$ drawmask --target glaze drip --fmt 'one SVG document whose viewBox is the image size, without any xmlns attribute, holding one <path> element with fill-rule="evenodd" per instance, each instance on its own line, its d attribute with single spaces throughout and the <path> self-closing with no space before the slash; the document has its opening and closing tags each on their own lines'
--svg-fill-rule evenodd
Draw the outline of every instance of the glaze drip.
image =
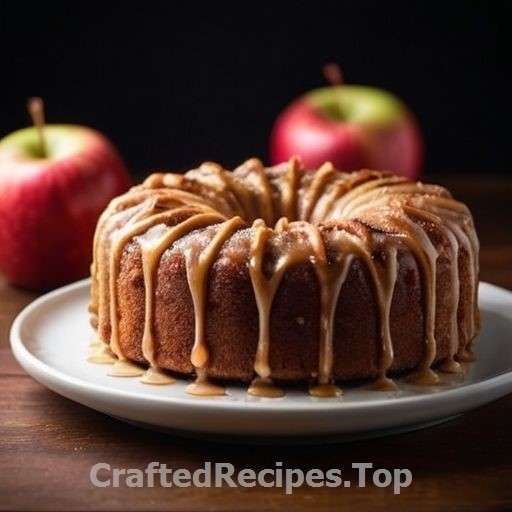
<svg viewBox="0 0 512 512">
<path fill-rule="evenodd" d="M 470 345 L 478 330 L 477 292 L 478 274 L 478 243 L 469 211 L 442 187 L 413 182 L 401 177 L 374 171 L 341 173 L 327 163 L 313 174 L 302 168 L 299 160 L 294 158 L 285 164 L 267 169 L 257 159 L 251 159 L 231 173 L 210 161 L 183 175 L 161 173 L 150 176 L 143 184 L 114 200 L 100 218 L 95 236 L 90 307 L 91 321 L 97 329 L 105 359 L 118 359 L 112 373 L 136 373 L 127 357 L 119 307 L 119 277 L 125 256 L 137 249 L 140 253 L 144 294 L 144 321 L 141 350 L 148 369 L 142 380 L 151 384 L 172 381 L 159 365 L 160 341 L 155 331 L 155 305 L 159 288 L 159 269 L 161 258 L 187 236 L 187 244 L 181 249 L 193 308 L 194 330 L 189 360 L 197 378 L 187 389 L 192 394 L 218 395 L 226 393 L 224 388 L 210 381 L 212 350 L 209 346 L 207 328 L 210 274 L 234 236 L 246 241 L 246 273 L 253 292 L 258 318 L 258 332 L 254 355 L 252 382 L 247 392 L 256 396 L 282 396 L 283 390 L 275 384 L 271 346 L 281 341 L 272 338 L 272 312 L 276 296 L 289 270 L 301 268 L 312 270 L 318 285 L 318 362 L 310 377 L 315 379 L 308 392 L 315 397 L 340 396 L 343 392 L 336 384 L 343 361 L 338 358 L 337 347 L 344 341 L 337 338 L 335 323 L 344 285 L 354 265 L 362 265 L 369 276 L 375 303 L 376 342 L 372 389 L 386 390 L 395 389 L 390 376 L 395 360 L 392 323 L 395 289 L 405 261 L 411 257 L 419 277 L 423 312 L 424 342 L 421 358 L 410 378 L 413 383 L 430 385 L 439 381 L 434 366 L 440 371 L 462 372 L 459 361 L 470 357 Z M 449 296 L 443 303 L 449 318 L 449 346 L 440 360 L 438 341 L 439 332 L 437 304 L 440 275 L 449 275 Z"/>
<path fill-rule="evenodd" d="M 245 226 L 243 219 L 237 216 L 223 223 L 207 247 L 201 251 L 198 246 L 191 246 L 185 250 L 185 256 L 187 277 L 193 301 L 195 322 L 194 335 L 194 343 L 190 357 L 198 375 L 194 388 L 194 394 L 198 394 L 200 389 L 206 390 L 206 373 L 209 356 L 208 348 L 206 344 L 206 306 L 208 274 L 216 259 L 223 245 L 235 231 Z M 200 377 L 200 370 L 204 370 Z"/>
</svg>

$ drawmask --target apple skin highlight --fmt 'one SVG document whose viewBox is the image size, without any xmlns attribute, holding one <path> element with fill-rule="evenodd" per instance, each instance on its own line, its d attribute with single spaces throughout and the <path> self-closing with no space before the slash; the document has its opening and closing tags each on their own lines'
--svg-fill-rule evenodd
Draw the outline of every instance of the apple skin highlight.
<svg viewBox="0 0 512 512">
<path fill-rule="evenodd" d="M 89 128 L 69 125 L 49 125 L 45 127 L 47 155 L 41 155 L 38 151 L 36 128 L 26 128 L 10 134 L 0 142 L 0 271 L 11 284 L 34 290 L 47 290 L 86 277 L 89 273 L 92 256 L 92 241 L 98 217 L 111 199 L 127 190 L 132 182 L 126 166 L 116 149 L 103 135 Z"/>
<path fill-rule="evenodd" d="M 313 90 L 298 98 L 286 107 L 275 121 L 270 138 L 270 159 L 272 164 L 277 164 L 286 160 L 293 156 L 299 156 L 306 167 L 313 169 L 328 161 L 340 170 L 351 171 L 365 168 L 390 171 L 416 180 L 420 177 L 423 160 L 423 139 L 417 122 L 412 114 L 402 102 L 388 92 L 376 88 L 361 86 L 331 86 Z"/>
</svg>

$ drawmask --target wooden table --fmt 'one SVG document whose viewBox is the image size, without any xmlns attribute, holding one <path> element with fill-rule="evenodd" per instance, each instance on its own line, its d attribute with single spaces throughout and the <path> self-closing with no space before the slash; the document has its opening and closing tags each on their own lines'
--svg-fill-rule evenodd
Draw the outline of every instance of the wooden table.
<svg viewBox="0 0 512 512">
<path fill-rule="evenodd" d="M 61 397 L 45 388 L 26 375 L 14 360 L 9 347 L 8 332 L 15 315 L 37 295 L 10 287 L 0 277 L 0 510 L 283 510 L 392 510 L 475 511 L 512 509 L 512 395 L 435 427 L 384 438 L 346 443 L 292 446 L 274 445 L 225 444 L 179 438 L 138 428 L 94 411 Z M 232 464 L 236 470 L 274 468 L 278 460 L 286 468 L 296 468 L 301 470 L 340 468 L 343 476 L 353 483 L 352 487 L 316 488 L 304 485 L 288 495 L 282 488 L 267 488 L 260 485 L 250 488 L 223 486 L 219 488 L 187 487 L 101 488 L 93 486 L 88 475 L 92 466 L 100 462 L 110 463 L 111 468 L 146 468 L 150 461 L 156 461 L 174 470 L 203 468 L 206 462 Z M 429 179 L 449 185 L 454 193 L 472 208 L 481 238 L 481 279 L 512 290 L 512 179 L 484 177 L 466 179 L 455 177 L 434 177 Z M 357 487 L 358 474 L 351 463 L 372 463 L 374 469 L 408 468 L 412 475 L 412 483 L 395 495 L 391 487 L 379 488 L 371 482 L 371 471 L 365 487 Z"/>
</svg>

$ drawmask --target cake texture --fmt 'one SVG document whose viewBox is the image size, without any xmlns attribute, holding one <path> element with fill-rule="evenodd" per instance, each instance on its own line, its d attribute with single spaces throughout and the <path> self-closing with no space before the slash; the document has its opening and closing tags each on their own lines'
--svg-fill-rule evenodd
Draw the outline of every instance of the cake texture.
<svg viewBox="0 0 512 512">
<path fill-rule="evenodd" d="M 156 173 L 111 202 L 99 220 L 95 237 L 90 312 L 102 349 L 118 361 L 135 363 L 155 375 L 189 376 L 196 379 L 189 392 L 200 394 L 222 392 L 214 383 L 221 381 L 247 382 L 250 394 L 278 396 L 283 383 L 307 382 L 312 395 L 327 396 L 338 394 L 341 381 L 365 379 L 377 390 L 393 387 L 392 376 L 408 371 L 411 382 L 435 384 L 439 372 L 461 372 L 461 362 L 471 358 L 471 344 L 477 332 L 478 241 L 469 209 L 441 186 L 424 184 L 383 172 L 364 170 L 344 174 L 327 163 L 314 172 L 303 168 L 297 158 L 269 169 L 253 158 L 231 172 L 210 161 L 184 174 Z"/>
</svg>

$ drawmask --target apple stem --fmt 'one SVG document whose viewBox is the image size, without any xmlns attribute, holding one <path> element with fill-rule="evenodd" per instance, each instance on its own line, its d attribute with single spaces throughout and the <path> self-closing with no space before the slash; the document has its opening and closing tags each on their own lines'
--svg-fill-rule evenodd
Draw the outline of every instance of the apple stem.
<svg viewBox="0 0 512 512">
<path fill-rule="evenodd" d="M 343 74 L 341 68 L 338 64 L 334 63 L 329 63 L 324 65 L 322 69 L 325 78 L 330 85 L 335 86 L 343 85 L 344 81 Z"/>
<path fill-rule="evenodd" d="M 47 153 L 46 150 L 46 143 L 44 133 L 45 122 L 44 111 L 44 103 L 42 99 L 38 97 L 34 97 L 29 99 L 27 103 L 27 107 L 33 123 L 35 127 L 38 134 L 39 142 L 39 146 L 40 152 L 42 157 L 45 157 Z"/>
</svg>

